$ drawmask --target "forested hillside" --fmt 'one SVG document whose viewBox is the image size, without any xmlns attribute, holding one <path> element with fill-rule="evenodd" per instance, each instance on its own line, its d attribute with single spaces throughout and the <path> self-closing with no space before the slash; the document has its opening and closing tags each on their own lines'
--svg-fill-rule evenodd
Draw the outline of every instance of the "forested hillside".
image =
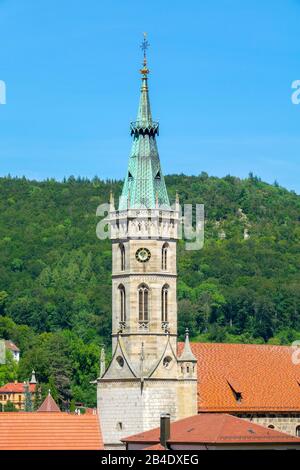
<svg viewBox="0 0 300 470">
<path fill-rule="evenodd" d="M 95 404 L 95 387 L 89 383 L 98 376 L 100 344 L 110 345 L 111 297 L 111 249 L 109 240 L 101 241 L 96 237 L 96 207 L 103 202 L 107 202 L 111 188 L 117 197 L 121 189 L 121 182 L 69 178 L 62 182 L 51 180 L 40 182 L 7 177 L 0 180 L 0 337 L 10 338 L 21 347 L 22 358 L 18 370 L 9 370 L 10 365 L 0 367 L 0 382 L 17 375 L 20 380 L 27 378 L 34 366 L 39 381 L 50 387 L 64 405 L 73 399 L 91 405 Z M 171 175 L 166 178 L 170 199 L 174 200 L 177 189 L 181 203 L 204 203 L 206 217 L 204 249 L 197 251 L 186 251 L 183 241 L 179 242 L 178 270 L 179 332 L 182 336 L 187 325 L 195 340 L 209 341 L 270 342 L 281 344 L 289 343 L 300 336 L 300 249 L 300 196 L 276 185 L 268 185 L 252 175 L 244 180 L 233 177 L 215 178 L 203 173 L 198 176 Z"/>
</svg>

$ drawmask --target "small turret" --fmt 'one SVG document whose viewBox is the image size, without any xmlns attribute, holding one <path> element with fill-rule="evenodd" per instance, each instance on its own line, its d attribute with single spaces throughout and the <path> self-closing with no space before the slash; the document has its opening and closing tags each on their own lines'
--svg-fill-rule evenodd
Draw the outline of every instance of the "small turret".
<svg viewBox="0 0 300 470">
<path fill-rule="evenodd" d="M 178 368 L 177 404 L 178 410 L 177 415 L 177 419 L 183 418 L 197 414 L 198 410 L 197 405 L 197 360 L 191 349 L 189 338 L 189 332 L 186 328 L 185 339 L 185 343 L 181 355 L 177 360 Z"/>
<path fill-rule="evenodd" d="M 179 204 L 180 204 L 178 191 L 176 191 L 175 201 L 176 209 L 174 210 L 179 210 L 176 208 L 179 208 Z"/>
<path fill-rule="evenodd" d="M 114 196 L 112 190 L 110 192 L 110 212 L 114 212 L 115 211 L 115 207 Z"/>
<path fill-rule="evenodd" d="M 37 382 L 35 372 L 35 370 L 32 370 L 32 375 L 29 383 L 32 384 L 36 384 Z"/>
<path fill-rule="evenodd" d="M 179 369 L 180 367 L 179 374 L 185 378 L 195 378 L 197 375 L 196 367 L 197 363 L 197 360 L 193 353 L 190 345 L 189 336 L 189 332 L 188 328 L 186 328 L 185 337 L 185 342 L 183 350 L 181 355 L 178 359 Z"/>
<path fill-rule="evenodd" d="M 104 347 L 101 348 L 100 361 L 100 379 L 104 374 L 106 369 L 105 358 L 105 351 Z"/>
</svg>

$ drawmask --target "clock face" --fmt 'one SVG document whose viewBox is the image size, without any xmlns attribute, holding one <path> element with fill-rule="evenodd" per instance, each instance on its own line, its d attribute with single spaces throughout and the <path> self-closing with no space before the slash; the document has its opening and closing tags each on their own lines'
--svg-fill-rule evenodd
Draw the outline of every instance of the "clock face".
<svg viewBox="0 0 300 470">
<path fill-rule="evenodd" d="M 139 248 L 136 252 L 136 257 L 137 261 L 142 262 L 146 262 L 150 259 L 151 255 L 150 251 L 146 248 Z"/>
</svg>

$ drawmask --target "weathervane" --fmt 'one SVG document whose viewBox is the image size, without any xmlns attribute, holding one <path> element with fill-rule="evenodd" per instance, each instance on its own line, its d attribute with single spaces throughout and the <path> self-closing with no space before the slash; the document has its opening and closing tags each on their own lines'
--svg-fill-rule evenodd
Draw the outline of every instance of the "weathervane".
<svg viewBox="0 0 300 470">
<path fill-rule="evenodd" d="M 145 60 L 146 58 L 146 52 L 150 45 L 148 41 L 147 40 L 147 34 L 145 31 L 143 34 L 144 38 L 142 43 L 141 46 L 140 46 L 143 51 L 144 57 Z"/>
<path fill-rule="evenodd" d="M 150 45 L 148 41 L 147 40 L 147 34 L 145 31 L 143 34 L 144 38 L 142 43 L 140 46 L 143 52 L 144 59 L 143 62 L 143 68 L 141 69 L 141 73 L 145 75 L 146 75 L 150 72 L 149 71 L 147 68 L 147 61 L 146 52 Z"/>
</svg>

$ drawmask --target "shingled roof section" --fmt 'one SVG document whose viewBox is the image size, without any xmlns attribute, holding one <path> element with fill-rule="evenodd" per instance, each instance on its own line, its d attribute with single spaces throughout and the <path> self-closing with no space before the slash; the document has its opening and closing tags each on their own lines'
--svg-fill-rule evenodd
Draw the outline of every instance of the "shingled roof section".
<svg viewBox="0 0 300 470">
<path fill-rule="evenodd" d="M 73 415 L 62 412 L 55 412 L 51 413 L 45 412 L 2 412 L 0 415 L 0 450 L 102 450 L 104 447 L 99 423 L 97 415 Z"/>
<path fill-rule="evenodd" d="M 220 413 L 203 413 L 174 422 L 171 422 L 170 433 L 170 437 L 167 442 L 170 444 L 242 444 L 247 443 L 251 444 L 282 443 L 300 444 L 300 439 L 284 433 L 255 424 L 246 420 L 228 414 Z M 152 448 L 160 442 L 160 429 L 156 428 L 139 434 L 122 439 L 123 442 L 141 444 L 145 442 L 147 449 Z"/>
<path fill-rule="evenodd" d="M 300 412 L 300 364 L 294 364 L 292 360 L 294 348 L 285 346 L 237 344 L 191 343 L 192 350 L 197 359 L 198 377 L 198 412 L 205 412 L 294 412 Z M 183 343 L 179 343 L 179 354 L 183 348 Z"/>
</svg>

